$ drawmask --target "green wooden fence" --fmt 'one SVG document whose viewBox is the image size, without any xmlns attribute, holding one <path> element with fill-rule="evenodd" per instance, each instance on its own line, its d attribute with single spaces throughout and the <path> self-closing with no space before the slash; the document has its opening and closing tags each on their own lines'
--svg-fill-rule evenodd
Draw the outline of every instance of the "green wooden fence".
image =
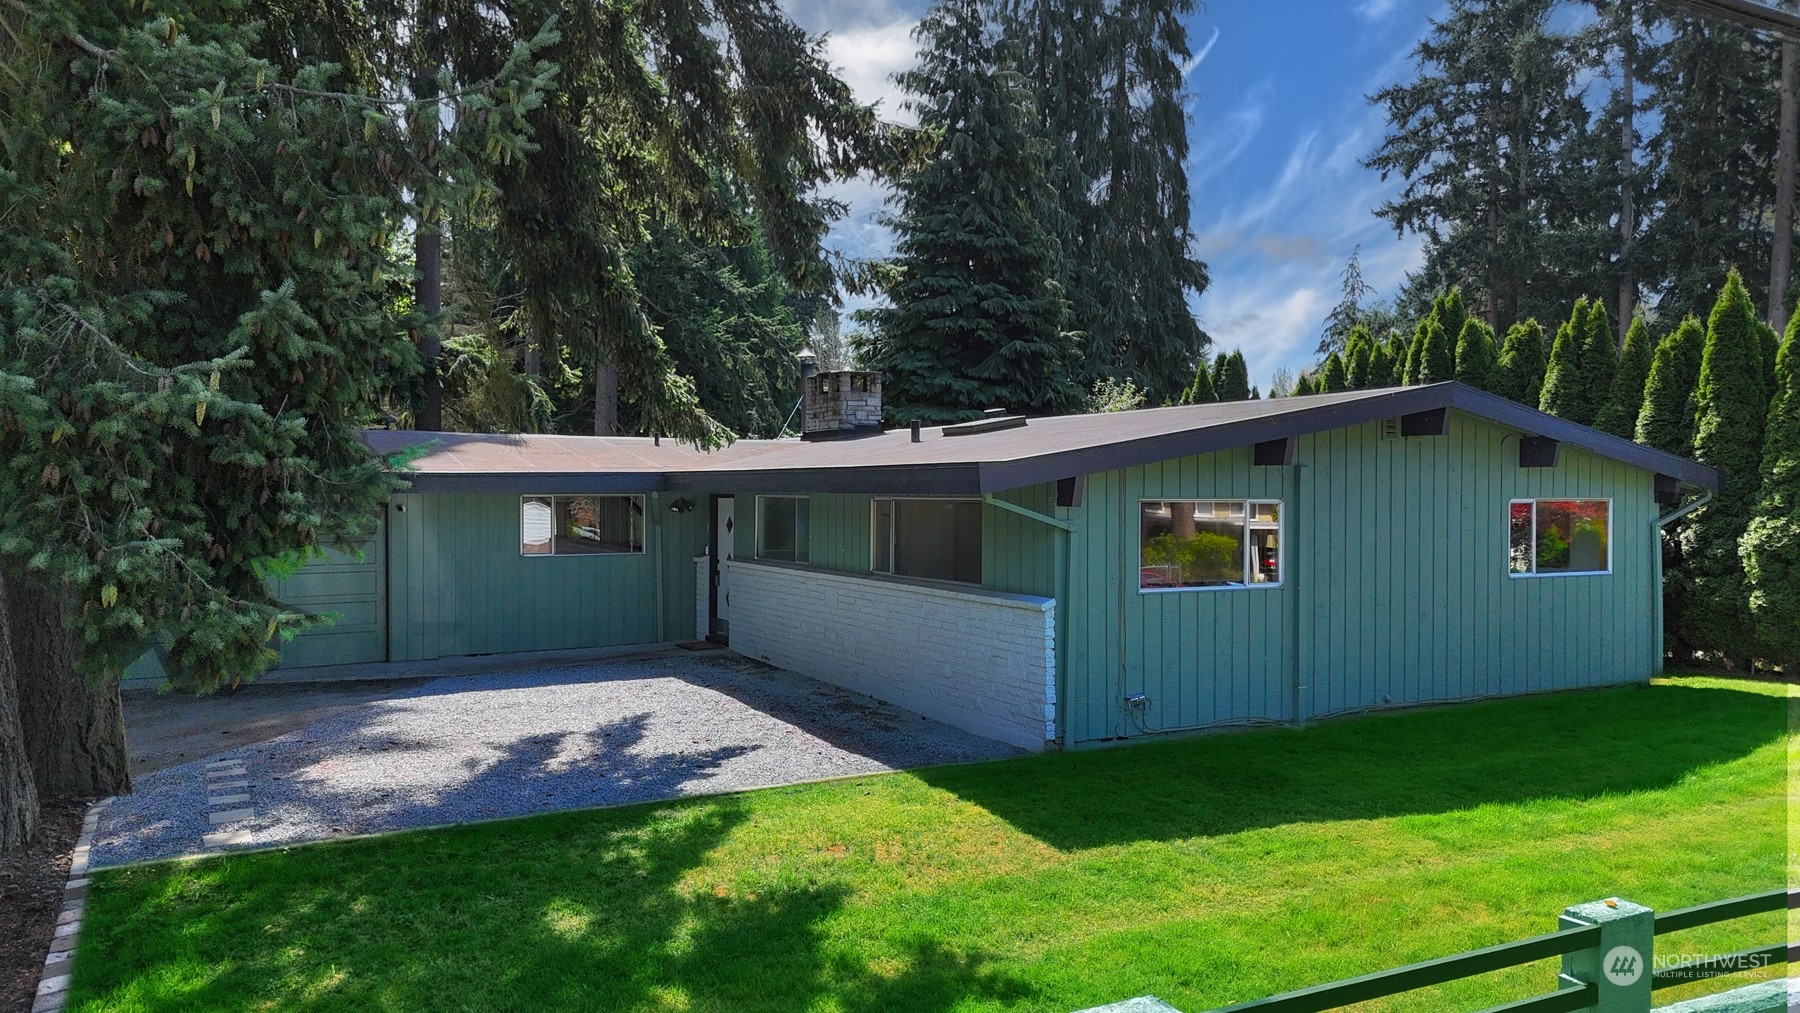
<svg viewBox="0 0 1800 1013">
<path fill-rule="evenodd" d="M 1778 943 L 1653 971 L 1654 937 L 1755 914 L 1800 907 L 1800 891 L 1776 890 L 1658 914 L 1639 905 L 1616 898 L 1567 908 L 1559 931 L 1230 1006 L 1213 1013 L 1319 1013 L 1557 956 L 1564 958 L 1558 991 L 1492 1007 L 1482 1013 L 1648 1013 L 1655 990 L 1796 959 L 1800 945 Z M 1171 1008 L 1147 997 L 1116 1008 L 1150 1010 Z"/>
</svg>

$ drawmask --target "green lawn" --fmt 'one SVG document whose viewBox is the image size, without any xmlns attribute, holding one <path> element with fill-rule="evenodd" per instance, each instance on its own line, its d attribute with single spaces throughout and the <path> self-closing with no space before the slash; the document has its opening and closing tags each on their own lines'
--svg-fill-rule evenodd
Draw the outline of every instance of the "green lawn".
<svg viewBox="0 0 1800 1013">
<path fill-rule="evenodd" d="M 1564 905 L 1617 894 L 1662 909 L 1786 886 L 1787 686 L 1688 677 L 1635 687 L 1397 713 L 1294 730 L 1274 729 L 491 824 L 99 874 L 77 958 L 73 1010 L 297 1009 L 826 1011 L 1069 1010 L 1151 992 L 1189 1012 L 1550 930 Z M 1364 1009 L 1467 1010 L 1553 988 L 1554 964 L 1538 963 Z M 1719 952 L 1783 939 L 1779 914 L 1666 940 L 1686 952 Z"/>
</svg>

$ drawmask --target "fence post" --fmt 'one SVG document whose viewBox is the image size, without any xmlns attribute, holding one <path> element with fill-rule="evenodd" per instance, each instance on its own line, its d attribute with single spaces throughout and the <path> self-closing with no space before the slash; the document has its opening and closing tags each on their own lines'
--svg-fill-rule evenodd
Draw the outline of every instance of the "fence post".
<svg viewBox="0 0 1800 1013">
<path fill-rule="evenodd" d="M 1595 983 L 1598 987 L 1598 998 L 1589 1013 L 1648 1013 L 1651 1007 L 1654 930 L 1654 910 L 1625 900 L 1615 898 L 1570 906 L 1560 915 L 1559 928 L 1568 929 L 1598 925 L 1602 933 L 1596 946 L 1563 956 L 1561 976 L 1572 983 Z"/>
</svg>

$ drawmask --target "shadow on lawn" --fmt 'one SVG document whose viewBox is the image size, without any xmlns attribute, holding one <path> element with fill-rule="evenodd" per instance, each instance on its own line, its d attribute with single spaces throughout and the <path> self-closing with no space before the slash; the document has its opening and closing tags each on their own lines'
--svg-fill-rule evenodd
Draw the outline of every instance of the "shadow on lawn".
<svg viewBox="0 0 1800 1013">
<path fill-rule="evenodd" d="M 1213 836 L 1286 824 L 1438 813 L 1545 798 L 1576 798 L 1667 787 L 1695 768 L 1740 758 L 1786 732 L 1784 700 L 1748 692 L 1653 685 L 1484 702 L 1334 721 L 1303 730 L 1267 729 L 1094 752 L 1052 755 L 1013 764 L 934 768 L 917 772 L 925 782 L 965 798 L 1052 847 L 1069 850 L 1135 842 Z"/>
<path fill-rule="evenodd" d="M 688 883 L 687 878 L 746 816 L 741 799 L 717 797 L 679 807 L 644 807 L 465 828 L 409 838 L 415 847 L 396 850 L 391 842 L 355 841 L 209 861 L 180 874 L 165 866 L 123 870 L 98 892 L 76 984 L 76 998 L 152 1010 L 271 1008 L 391 1009 L 784 1011 L 802 1009 L 827 996 L 845 1013 L 945 1010 L 975 997 L 1014 1002 L 1031 990 L 985 967 L 982 955 L 949 952 L 920 933 L 833 947 L 827 921 L 846 901 L 843 886 L 802 883 L 756 895 L 730 883 Z"/>
</svg>

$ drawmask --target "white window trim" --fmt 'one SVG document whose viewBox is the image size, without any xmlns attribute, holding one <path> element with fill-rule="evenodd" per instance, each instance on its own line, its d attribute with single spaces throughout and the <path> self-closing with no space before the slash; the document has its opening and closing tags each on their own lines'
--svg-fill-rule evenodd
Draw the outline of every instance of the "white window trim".
<svg viewBox="0 0 1800 1013">
<path fill-rule="evenodd" d="M 1541 496 L 1509 499 L 1506 519 L 1506 540 L 1505 567 L 1509 579 L 1541 579 L 1574 577 L 1611 576 L 1614 570 L 1614 548 L 1613 501 L 1611 497 L 1582 496 Z M 1607 514 L 1606 549 L 1606 569 L 1600 570 L 1562 571 L 1542 573 L 1536 572 L 1536 516 L 1537 504 L 1544 501 L 1579 502 L 1605 502 Z M 1521 503 L 1529 503 L 1532 507 L 1531 531 L 1532 535 L 1532 572 L 1514 572 L 1511 568 L 1511 507 Z"/>
<path fill-rule="evenodd" d="M 983 510 L 983 550 L 985 555 L 985 542 L 987 533 L 985 528 L 986 504 L 979 498 L 963 496 L 872 496 L 869 505 L 869 573 L 873 575 L 909 581 L 918 581 L 953 588 L 985 587 L 985 583 L 960 581 L 941 578 L 919 577 L 875 569 L 876 551 L 877 504 L 884 501 L 890 502 L 913 501 L 943 503 L 969 503 L 981 506 Z M 888 550 L 890 567 L 895 556 L 893 538 L 894 528 L 890 528 Z"/>
<path fill-rule="evenodd" d="M 1146 497 L 1140 499 L 1135 519 L 1138 526 L 1139 552 L 1133 557 L 1137 562 L 1134 571 L 1140 595 L 1232 592 L 1248 590 L 1274 590 L 1284 587 L 1287 570 L 1285 529 L 1286 513 L 1283 500 L 1277 498 L 1199 497 L 1184 498 L 1172 497 Z M 1245 524 L 1248 531 L 1252 507 L 1261 504 L 1274 504 L 1277 508 L 1276 532 L 1277 538 L 1277 572 L 1280 579 L 1273 582 L 1252 582 L 1248 580 L 1251 568 L 1250 547 L 1246 544 L 1244 554 L 1244 582 L 1238 583 L 1162 588 L 1146 588 L 1142 586 L 1142 522 L 1144 505 L 1148 503 L 1172 503 L 1177 502 L 1242 502 L 1245 506 Z"/>
<path fill-rule="evenodd" d="M 810 494 L 787 495 L 783 494 L 758 494 L 755 498 L 755 523 L 752 533 L 752 551 L 751 558 L 757 561 L 779 563 L 801 566 L 810 566 Z M 807 502 L 809 510 L 809 524 L 805 549 L 807 558 L 803 560 L 791 560 L 769 559 L 762 556 L 762 536 L 764 529 L 763 502 L 771 499 L 781 499 Z M 796 531 L 796 543 L 800 539 Z"/>
<path fill-rule="evenodd" d="M 519 528 L 517 542 L 519 556 L 530 559 L 553 558 L 587 558 L 630 557 L 646 555 L 649 538 L 650 513 L 647 498 L 642 494 L 614 493 L 571 493 L 567 494 L 519 494 L 519 507 L 516 517 Z M 572 498 L 581 496 L 628 498 L 639 502 L 639 513 L 644 519 L 644 536 L 637 550 L 614 552 L 555 553 L 555 500 L 559 498 Z M 544 553 L 528 553 L 524 551 L 523 527 L 523 508 L 525 501 L 534 499 L 551 499 L 552 521 L 551 551 Z"/>
</svg>

